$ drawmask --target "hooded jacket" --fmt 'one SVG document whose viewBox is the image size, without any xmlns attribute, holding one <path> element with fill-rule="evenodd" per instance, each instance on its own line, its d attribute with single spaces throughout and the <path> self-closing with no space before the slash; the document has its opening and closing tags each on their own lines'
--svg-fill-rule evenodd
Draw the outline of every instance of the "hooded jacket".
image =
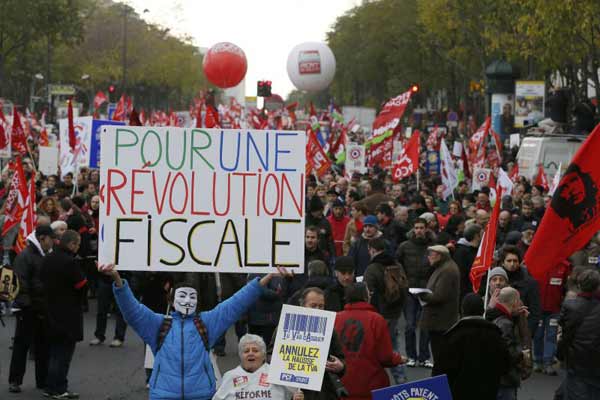
<svg viewBox="0 0 600 400">
<path fill-rule="evenodd" d="M 363 233 L 357 241 L 353 242 L 348 255 L 354 258 L 355 272 L 355 276 L 363 276 L 370 261 L 370 256 L 368 250 L 368 243 L 370 239 L 366 238 Z M 386 251 L 390 252 L 389 244 L 386 240 Z M 378 231 L 375 237 L 383 237 L 382 233 Z"/>
<path fill-rule="evenodd" d="M 338 313 L 335 322 L 335 331 L 340 339 L 346 359 L 346 373 L 341 380 L 349 393 L 348 399 L 371 399 L 371 391 L 389 386 L 389 378 L 384 368 L 401 364 L 401 356 L 393 351 L 391 340 L 385 319 L 378 314 L 373 306 L 365 302 L 346 304 L 343 311 Z"/>
<path fill-rule="evenodd" d="M 399 245 L 396 254 L 396 258 L 400 264 L 404 267 L 408 279 L 409 287 L 423 288 L 426 284 L 431 271 L 427 258 L 427 248 L 435 244 L 435 235 L 427 229 L 425 238 L 415 238 L 414 230 L 410 230 L 407 236 L 408 240 Z"/>
<path fill-rule="evenodd" d="M 158 338 L 164 315 L 153 312 L 136 300 L 126 280 L 122 287 L 112 286 L 115 298 L 125 320 L 151 349 L 155 357 L 153 372 L 149 381 L 150 389 L 150 399 L 167 399 L 208 400 L 212 398 L 215 392 L 215 377 L 211 361 L 193 320 L 193 315 L 185 317 L 178 312 L 171 313 L 173 319 L 171 328 L 165 338 L 161 348 L 157 353 Z M 208 331 L 209 348 L 212 348 L 226 330 L 237 321 L 248 308 L 252 304 L 258 299 L 262 292 L 258 279 L 250 282 L 234 295 L 211 310 L 199 314 Z"/>
<path fill-rule="evenodd" d="M 41 279 L 42 261 L 45 254 L 35 234 L 31 233 L 27 238 L 27 246 L 22 252 L 18 254 L 14 261 L 14 272 L 18 275 L 20 288 L 14 303 L 16 308 L 27 308 L 31 307 L 35 312 L 44 312 L 45 308 L 45 296 L 43 288 L 43 283 Z"/>
</svg>

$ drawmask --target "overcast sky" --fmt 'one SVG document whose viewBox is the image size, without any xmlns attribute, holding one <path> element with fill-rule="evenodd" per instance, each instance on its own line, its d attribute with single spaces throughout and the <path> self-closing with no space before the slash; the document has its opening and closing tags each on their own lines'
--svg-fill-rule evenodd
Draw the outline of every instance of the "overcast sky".
<svg viewBox="0 0 600 400">
<path fill-rule="evenodd" d="M 271 80 L 274 93 L 280 94 L 285 98 L 294 87 L 287 75 L 286 68 L 287 57 L 291 49 L 297 44 L 308 41 L 325 41 L 326 35 L 338 16 L 355 6 L 361 4 L 361 0 L 174 0 L 125 0 L 141 15 L 147 9 L 143 16 L 147 21 L 160 24 L 171 29 L 174 33 L 185 33 L 193 37 L 196 46 L 209 48 L 217 42 L 229 41 L 244 49 L 248 62 L 248 71 L 246 77 L 246 96 L 255 95 L 257 80 Z"/>
</svg>

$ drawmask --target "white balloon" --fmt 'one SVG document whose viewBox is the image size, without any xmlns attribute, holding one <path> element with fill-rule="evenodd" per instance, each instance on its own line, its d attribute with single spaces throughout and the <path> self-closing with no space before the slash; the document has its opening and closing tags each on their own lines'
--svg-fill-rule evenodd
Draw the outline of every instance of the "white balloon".
<svg viewBox="0 0 600 400">
<path fill-rule="evenodd" d="M 297 45 L 293 48 L 288 57 L 287 64 L 287 71 L 290 79 L 297 89 L 314 92 L 326 89 L 332 81 L 335 74 L 336 64 L 335 56 L 331 50 L 326 44 L 318 42 L 308 42 Z"/>
</svg>

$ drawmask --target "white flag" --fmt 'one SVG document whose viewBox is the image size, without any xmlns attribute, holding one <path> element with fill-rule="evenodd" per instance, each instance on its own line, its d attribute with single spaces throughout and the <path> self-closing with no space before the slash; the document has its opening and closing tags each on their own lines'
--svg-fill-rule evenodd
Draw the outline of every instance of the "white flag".
<svg viewBox="0 0 600 400">
<path fill-rule="evenodd" d="M 506 195 L 511 195 L 513 190 L 513 183 L 507 173 L 501 168 L 499 168 L 498 171 L 498 180 L 497 182 L 498 186 L 502 187 L 502 192 Z"/>
<path fill-rule="evenodd" d="M 548 193 L 552 197 L 559 184 L 561 176 L 561 172 L 562 162 L 561 162 L 558 167 L 557 171 L 556 171 Z"/>
<path fill-rule="evenodd" d="M 452 195 L 453 191 L 458 184 L 458 179 L 457 172 L 455 168 L 454 163 L 451 156 L 444 139 L 441 140 L 440 153 L 441 169 L 442 183 L 444 187 L 443 195 L 445 200 Z"/>
</svg>

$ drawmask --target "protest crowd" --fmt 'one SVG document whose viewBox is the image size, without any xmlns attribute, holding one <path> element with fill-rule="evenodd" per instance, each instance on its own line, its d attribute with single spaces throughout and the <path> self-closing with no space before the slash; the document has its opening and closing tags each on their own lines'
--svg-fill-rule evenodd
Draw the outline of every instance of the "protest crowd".
<svg viewBox="0 0 600 400">
<path fill-rule="evenodd" d="M 558 190 L 564 198 L 577 194 L 578 187 L 558 186 L 546 178 L 542 168 L 535 180 L 519 175 L 515 148 L 506 148 L 487 121 L 479 128 L 440 130 L 437 126 L 412 126 L 412 137 L 404 144 L 417 143 L 417 159 L 404 170 L 391 160 L 391 149 L 376 153 L 372 143 L 364 171 L 348 171 L 336 161 L 347 143 L 374 142 L 372 134 L 336 119 L 335 108 L 319 112 L 311 109 L 306 161 L 310 172 L 305 185 L 305 232 L 304 275 L 281 268 L 278 274 L 260 275 L 118 271 L 111 265 L 97 265 L 101 184 L 99 170 L 82 167 L 71 172 L 45 176 L 36 168 L 46 132 L 26 117 L 12 133 L 14 157 L 1 173 L 3 265 L 10 266 L 20 286 L 15 298 L 3 292 L 4 314 L 12 313 L 16 320 L 11 359 L 2 361 L 12 393 L 20 393 L 29 353 L 34 354 L 36 387 L 51 398 L 78 398 L 68 385 L 69 364 L 83 335 L 83 315 L 88 309 L 89 298 L 98 300 L 94 338 L 86 338 L 91 346 L 99 346 L 109 339 L 111 348 L 124 346 L 129 327 L 149 345 L 156 357 L 155 368 L 146 370 L 150 398 L 223 399 L 368 399 L 372 391 L 411 380 L 411 367 L 431 368 L 433 376 L 446 374 L 454 399 L 516 399 L 521 383 L 533 374 L 559 375 L 555 399 L 600 399 L 600 273 L 598 266 L 600 235 L 595 234 L 567 257 L 543 266 L 545 272 L 534 277 L 526 262 L 543 256 L 531 252 L 545 250 L 544 243 L 531 248 L 535 235 L 558 233 L 559 227 L 544 225 L 544 216 L 555 203 L 551 194 Z M 266 382 L 281 310 L 285 304 L 337 312 L 322 391 L 299 390 Z M 223 374 L 218 387 L 209 354 L 225 355 L 224 333 L 233 326 L 239 340 L 240 366 Z M 289 110 L 284 115 L 249 116 L 252 128 L 282 129 L 282 121 L 297 128 Z M 207 117 L 198 126 L 215 127 L 231 109 L 223 108 L 212 116 L 209 105 L 205 107 Z M 429 172 L 425 157 L 428 151 L 440 151 L 441 162 L 438 171 Z M 474 165 L 490 168 L 489 180 L 474 188 Z M 20 196 L 29 199 L 20 221 L 14 219 Z M 329 124 L 329 142 L 320 143 L 316 134 Z M 450 155 L 447 146 L 461 142 L 463 151 Z M 131 111 L 129 125 L 142 125 L 135 111 Z M 114 314 L 114 336 L 107 325 L 108 314 Z M 172 319 L 163 316 L 173 307 Z M 197 338 L 183 341 L 184 334 Z M 398 344 L 403 335 L 405 348 Z"/>
</svg>

